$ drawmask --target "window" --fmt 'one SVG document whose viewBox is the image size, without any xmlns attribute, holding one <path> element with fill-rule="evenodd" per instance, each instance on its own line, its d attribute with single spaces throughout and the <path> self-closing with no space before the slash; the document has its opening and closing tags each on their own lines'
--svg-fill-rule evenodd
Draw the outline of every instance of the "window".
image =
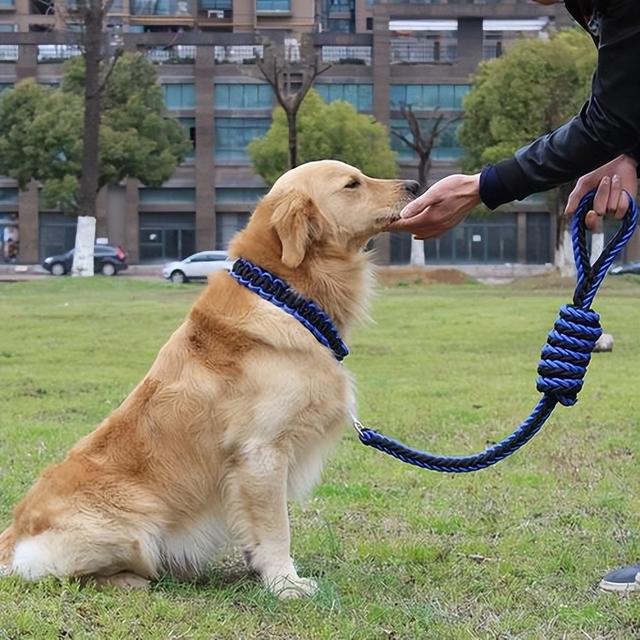
<svg viewBox="0 0 640 640">
<path fill-rule="evenodd" d="M 526 262 L 532 264 L 543 264 L 551 262 L 551 246 L 552 242 L 551 233 L 551 221 L 550 214 L 539 212 L 528 212 L 526 215 Z"/>
<path fill-rule="evenodd" d="M 315 86 L 316 91 L 320 94 L 322 98 L 328 102 L 332 102 L 336 100 L 342 100 L 351 103 L 358 111 L 371 112 L 373 108 L 373 86 L 370 84 L 352 84 L 328 83 L 326 84 L 319 84 Z"/>
<path fill-rule="evenodd" d="M 188 136 L 192 144 L 192 149 L 186 156 L 185 161 L 193 161 L 195 153 L 196 141 L 196 129 L 195 118 L 189 117 L 180 117 L 176 119 L 184 129 Z"/>
<path fill-rule="evenodd" d="M 273 105 L 273 94 L 270 86 L 266 84 L 254 84 L 241 83 L 237 84 L 215 84 L 215 109 L 222 109 L 243 110 L 252 109 L 271 109 Z"/>
<path fill-rule="evenodd" d="M 225 188 L 216 188 L 215 192 L 216 202 L 221 203 L 247 204 L 253 206 L 257 203 L 257 201 L 268 191 L 264 188 L 245 187 L 241 188 L 223 187 Z"/>
<path fill-rule="evenodd" d="M 465 221 L 439 238 L 425 241 L 425 255 L 427 264 L 432 263 L 511 263 L 517 261 L 517 223 L 515 214 L 494 214 L 486 218 L 469 218 Z"/>
<path fill-rule="evenodd" d="M 133 0 L 131 3 L 131 15 L 152 15 L 175 16 L 190 16 L 188 0 Z"/>
<path fill-rule="evenodd" d="M 0 25 L 0 32 L 12 32 L 17 31 L 17 25 L 4 23 Z M 13 0 L 0 0 L 0 7 L 13 7 L 14 3 Z"/>
<path fill-rule="evenodd" d="M 139 245 L 141 262 L 159 263 L 177 259 L 184 259 L 195 252 L 195 215 L 191 213 L 140 213 L 139 220 Z"/>
<path fill-rule="evenodd" d="M 18 188 L 0 188 L 0 204 L 18 204 Z"/>
<path fill-rule="evenodd" d="M 463 154 L 463 149 L 459 144 L 457 140 L 457 132 L 461 122 L 455 122 L 448 125 L 440 136 L 432 152 L 432 159 L 445 161 L 459 159 Z M 418 159 L 416 153 L 394 134 L 391 139 L 391 145 L 400 160 Z M 390 125 L 392 129 L 405 136 L 411 136 L 408 124 L 404 119 L 397 118 L 391 120 Z M 428 132 L 433 124 L 434 120 L 429 118 L 421 118 L 419 121 L 424 132 Z"/>
<path fill-rule="evenodd" d="M 438 108 L 445 110 L 461 110 L 463 97 L 469 92 L 470 85 L 462 84 L 402 85 L 396 84 L 390 87 L 390 106 L 392 110 L 399 110 L 402 105 L 410 105 L 417 110 L 426 110 Z"/>
<path fill-rule="evenodd" d="M 139 199 L 141 203 L 152 203 L 161 204 L 170 203 L 174 204 L 187 203 L 195 203 L 195 189 L 191 188 L 141 188 L 139 191 Z"/>
<path fill-rule="evenodd" d="M 229 243 L 235 234 L 244 228 L 248 222 L 249 218 L 249 213 L 219 213 L 216 218 L 216 245 L 218 249 L 226 250 Z"/>
<path fill-rule="evenodd" d="M 256 12 L 290 12 L 291 8 L 291 4 L 290 0 L 256 0 Z"/>
<path fill-rule="evenodd" d="M 191 109 L 195 108 L 195 89 L 193 83 L 177 83 L 173 84 L 163 84 L 162 87 L 164 92 L 165 102 L 167 109 Z"/>
<path fill-rule="evenodd" d="M 252 139 L 263 137 L 269 129 L 271 122 L 271 118 L 215 118 L 215 156 L 218 161 L 230 163 L 235 161 L 244 162 L 249 161 L 246 152 L 246 147 Z"/>
<path fill-rule="evenodd" d="M 200 0 L 200 8 L 203 10 L 232 10 L 232 0 Z"/>
</svg>

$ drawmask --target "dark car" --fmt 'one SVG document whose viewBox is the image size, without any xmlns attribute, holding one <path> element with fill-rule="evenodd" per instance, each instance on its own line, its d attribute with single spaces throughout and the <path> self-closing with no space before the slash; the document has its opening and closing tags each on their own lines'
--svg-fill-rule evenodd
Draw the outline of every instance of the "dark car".
<svg viewBox="0 0 640 640">
<path fill-rule="evenodd" d="M 640 274 L 640 262 L 629 263 L 614 266 L 610 270 L 611 275 L 635 274 Z"/>
<path fill-rule="evenodd" d="M 107 245 L 94 245 L 94 272 L 109 276 L 115 275 L 120 271 L 127 269 L 126 256 L 125 252 L 119 247 L 114 247 Z M 66 253 L 45 258 L 42 265 L 45 269 L 54 275 L 59 276 L 64 275 L 70 272 L 72 267 L 74 252 L 73 248 Z"/>
</svg>

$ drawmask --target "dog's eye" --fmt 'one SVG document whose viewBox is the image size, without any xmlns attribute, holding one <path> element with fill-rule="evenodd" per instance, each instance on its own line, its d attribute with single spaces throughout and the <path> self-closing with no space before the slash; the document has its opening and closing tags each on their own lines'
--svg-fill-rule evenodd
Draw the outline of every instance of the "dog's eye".
<svg viewBox="0 0 640 640">
<path fill-rule="evenodd" d="M 345 186 L 346 189 L 354 189 L 360 186 L 360 182 L 356 179 L 353 179 L 347 184 Z"/>
</svg>

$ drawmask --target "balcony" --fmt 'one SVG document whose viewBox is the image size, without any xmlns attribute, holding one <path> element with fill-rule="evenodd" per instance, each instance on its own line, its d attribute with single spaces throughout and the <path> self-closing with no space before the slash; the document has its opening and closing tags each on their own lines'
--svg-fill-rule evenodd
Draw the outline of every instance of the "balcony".
<svg viewBox="0 0 640 640">
<path fill-rule="evenodd" d="M 442 44 L 439 40 L 422 40 L 416 39 L 411 41 L 397 40 L 391 40 L 391 64 L 422 64 L 445 63 L 451 63 L 455 61 L 457 54 L 457 45 L 453 43 Z"/>
<path fill-rule="evenodd" d="M 38 49 L 37 58 L 38 62 L 53 63 L 63 61 L 82 54 L 80 48 L 76 45 L 57 45 L 38 45 Z"/>
<path fill-rule="evenodd" d="M 372 55 L 372 46 L 347 46 L 323 45 L 321 48 L 321 56 L 323 61 L 339 64 L 371 65 Z"/>
<path fill-rule="evenodd" d="M 291 12 L 291 0 L 256 0 L 256 13 L 259 15 L 289 15 Z"/>
<path fill-rule="evenodd" d="M 17 61 L 19 52 L 19 48 L 18 45 L 0 45 L 0 62 L 10 62 Z"/>
<path fill-rule="evenodd" d="M 176 45 L 168 47 L 156 47 L 147 49 L 145 53 L 148 60 L 155 64 L 190 64 L 194 63 L 196 55 L 196 47 L 188 45 Z"/>
<path fill-rule="evenodd" d="M 262 59 L 265 48 L 261 45 L 217 45 L 214 49 L 214 58 L 216 64 L 254 64 L 257 59 Z"/>
<path fill-rule="evenodd" d="M 231 19 L 233 12 L 233 5 L 232 0 L 200 0 L 198 5 L 199 9 L 199 14 L 213 20 Z"/>
<path fill-rule="evenodd" d="M 131 7 L 131 15 L 138 16 L 164 16 L 191 17 L 188 0 L 133 0 Z"/>
</svg>

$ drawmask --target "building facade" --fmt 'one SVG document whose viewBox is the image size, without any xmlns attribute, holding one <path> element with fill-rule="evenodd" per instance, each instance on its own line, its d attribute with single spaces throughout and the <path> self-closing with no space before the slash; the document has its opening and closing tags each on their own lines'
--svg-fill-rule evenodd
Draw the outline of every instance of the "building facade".
<svg viewBox="0 0 640 640">
<path fill-rule="evenodd" d="M 109 35 L 128 51 L 141 51 L 155 63 L 169 112 L 184 126 L 194 144 L 193 152 L 161 188 L 147 188 L 133 179 L 100 193 L 97 215 L 97 236 L 124 247 L 133 263 L 156 263 L 186 256 L 200 249 L 225 248 L 233 234 L 245 225 L 253 206 L 267 188 L 252 168 L 245 150 L 248 143 L 269 129 L 274 102 L 270 88 L 261 78 L 254 61 L 261 55 L 263 38 L 292 43 L 310 33 L 320 56 L 334 66 L 319 78 L 315 87 L 326 100 L 345 100 L 398 132 L 407 128 L 399 109 L 406 103 L 427 123 L 436 109 L 445 114 L 460 114 L 473 71 L 481 60 L 499 55 L 515 37 L 544 37 L 549 29 L 570 24 L 564 10 L 523 0 L 428 0 L 405 2 L 358 0 L 115 0 L 109 15 Z M 428 263 L 545 263 L 551 261 L 555 224 L 543 196 L 519 203 L 484 219 L 467 221 L 441 239 L 426 243 Z M 31 76 L 46 85 L 58 84 L 65 59 L 78 53 L 71 25 L 64 21 L 64 8 L 55 0 L 0 0 L 0 92 Z M 75 220 L 59 211 L 42 209 L 36 183 L 20 193 L 13 181 L 0 177 L 0 260 L 33 263 L 74 246 Z M 439 140 L 429 181 L 456 171 L 461 152 L 453 123 Z M 401 263 L 409 259 L 409 236 L 387 235 L 379 240 L 378 254 L 383 262 Z M 403 177 L 415 178 L 417 159 L 396 136 L 391 137 Z"/>
</svg>

